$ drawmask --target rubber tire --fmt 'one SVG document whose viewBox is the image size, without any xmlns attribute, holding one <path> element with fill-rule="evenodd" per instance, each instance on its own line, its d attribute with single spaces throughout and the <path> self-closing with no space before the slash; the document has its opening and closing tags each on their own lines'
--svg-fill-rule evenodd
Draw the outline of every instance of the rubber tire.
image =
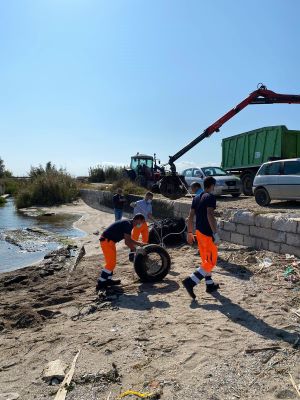
<svg viewBox="0 0 300 400">
<path fill-rule="evenodd" d="M 266 189 L 262 188 L 259 188 L 255 190 L 255 199 L 257 204 L 264 207 L 269 205 L 271 201 L 270 197 Z"/>
<path fill-rule="evenodd" d="M 247 196 L 253 196 L 253 192 L 252 188 L 255 175 L 251 173 L 247 173 L 241 177 L 243 189 L 243 194 Z"/>
<path fill-rule="evenodd" d="M 170 270 L 171 264 L 171 260 L 169 254 L 165 249 L 158 245 L 153 244 L 143 247 L 145 254 L 137 254 L 135 258 L 134 265 L 135 271 L 139 277 L 142 282 L 149 282 L 153 283 L 162 281 L 168 274 Z M 161 257 L 162 265 L 159 271 L 154 275 L 148 274 L 146 263 L 147 259 L 147 255 L 151 253 L 156 253 Z"/>
<path fill-rule="evenodd" d="M 240 197 L 241 193 L 234 193 L 236 194 L 232 194 L 233 199 L 234 198 L 236 198 Z"/>
</svg>

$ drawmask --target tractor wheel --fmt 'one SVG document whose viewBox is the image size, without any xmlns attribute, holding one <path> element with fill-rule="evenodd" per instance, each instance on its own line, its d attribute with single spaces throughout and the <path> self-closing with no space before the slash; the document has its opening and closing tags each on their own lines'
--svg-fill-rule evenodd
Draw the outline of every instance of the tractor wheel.
<svg viewBox="0 0 300 400">
<path fill-rule="evenodd" d="M 165 249 L 158 245 L 148 245 L 142 248 L 142 252 L 137 254 L 135 258 L 134 265 L 135 271 L 139 277 L 142 282 L 158 282 L 163 280 L 170 271 L 171 261 L 169 254 Z"/>
</svg>

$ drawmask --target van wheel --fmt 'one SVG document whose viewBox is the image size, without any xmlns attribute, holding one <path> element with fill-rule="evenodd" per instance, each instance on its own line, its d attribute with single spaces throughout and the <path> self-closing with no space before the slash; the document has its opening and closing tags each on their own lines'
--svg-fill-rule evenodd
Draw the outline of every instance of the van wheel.
<svg viewBox="0 0 300 400">
<path fill-rule="evenodd" d="M 165 249 L 158 245 L 154 245 L 143 246 L 142 252 L 137 254 L 135 258 L 134 265 L 135 271 L 139 277 L 142 282 L 158 282 L 163 280 L 170 271 L 171 261 L 169 254 Z"/>
<path fill-rule="evenodd" d="M 255 199 L 258 205 L 263 206 L 267 206 L 270 204 L 271 200 L 269 195 L 267 191 L 263 188 L 258 188 L 260 189 L 255 190 Z"/>
<path fill-rule="evenodd" d="M 241 177 L 242 182 L 243 190 L 244 195 L 249 196 L 253 196 L 253 192 L 252 188 L 255 175 L 251 173 L 247 173 Z"/>
</svg>

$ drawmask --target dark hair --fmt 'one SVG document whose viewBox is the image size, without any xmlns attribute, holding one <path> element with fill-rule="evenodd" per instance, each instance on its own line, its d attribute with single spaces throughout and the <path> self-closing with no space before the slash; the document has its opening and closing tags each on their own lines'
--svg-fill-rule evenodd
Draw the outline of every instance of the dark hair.
<svg viewBox="0 0 300 400">
<path fill-rule="evenodd" d="M 143 214 L 139 213 L 135 215 L 133 219 L 133 221 L 140 220 L 145 221 L 145 218 Z"/>
<path fill-rule="evenodd" d="M 153 197 L 154 196 L 152 192 L 148 191 L 145 195 L 145 196 L 149 196 Z"/>
<path fill-rule="evenodd" d="M 201 184 L 198 182 L 194 182 L 191 184 L 191 188 L 198 189 L 202 188 L 201 187 Z"/>
<path fill-rule="evenodd" d="M 204 180 L 204 189 L 209 189 L 211 186 L 216 184 L 216 179 L 214 177 L 210 176 L 208 178 L 207 176 Z"/>
</svg>

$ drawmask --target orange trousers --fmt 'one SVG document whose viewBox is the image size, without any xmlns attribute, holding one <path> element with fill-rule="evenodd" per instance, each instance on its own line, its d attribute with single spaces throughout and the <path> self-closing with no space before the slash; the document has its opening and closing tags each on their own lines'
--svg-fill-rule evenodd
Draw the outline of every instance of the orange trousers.
<svg viewBox="0 0 300 400">
<path fill-rule="evenodd" d="M 115 242 L 106 239 L 100 241 L 100 245 L 104 256 L 105 261 L 105 265 L 104 269 L 113 272 L 116 266 L 116 246 Z"/>
<path fill-rule="evenodd" d="M 214 243 L 212 237 L 204 235 L 198 230 L 196 230 L 196 234 L 198 246 L 202 263 L 202 268 L 203 268 L 205 272 L 210 273 L 216 265 L 217 263 L 218 251 L 217 247 Z"/>
<path fill-rule="evenodd" d="M 144 222 L 140 228 L 136 227 L 136 226 L 133 228 L 131 236 L 133 240 L 138 241 L 141 234 L 143 243 L 148 243 L 149 239 L 149 230 L 148 226 L 146 222 Z"/>
</svg>

